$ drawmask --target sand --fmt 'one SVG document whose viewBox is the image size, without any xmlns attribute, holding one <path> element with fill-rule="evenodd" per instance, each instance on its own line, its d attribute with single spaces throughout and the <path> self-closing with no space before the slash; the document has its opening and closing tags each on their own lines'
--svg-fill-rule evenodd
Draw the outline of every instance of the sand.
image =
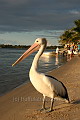
<svg viewBox="0 0 80 120">
<path fill-rule="evenodd" d="M 48 113 L 46 112 L 40 112 L 39 109 L 41 108 L 42 102 L 42 95 L 34 89 L 34 88 L 30 82 L 16 89 L 1 97 L 0 98 L 0 120 L 80 120 L 80 57 L 76 56 L 77 57 L 72 58 L 72 60 L 68 62 L 64 65 L 55 70 L 52 71 L 47 74 L 54 76 L 55 77 L 64 83 L 67 88 L 69 96 L 71 102 L 72 103 L 68 104 L 63 101 L 59 100 L 55 100 L 54 105 L 54 111 Z M 46 104 L 46 105 L 47 110 L 50 106 L 50 99 L 47 99 Z"/>
</svg>

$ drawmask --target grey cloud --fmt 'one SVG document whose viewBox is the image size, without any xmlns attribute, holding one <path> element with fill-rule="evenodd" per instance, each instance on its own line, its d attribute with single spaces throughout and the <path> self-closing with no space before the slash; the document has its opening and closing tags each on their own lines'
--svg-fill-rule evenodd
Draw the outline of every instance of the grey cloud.
<svg viewBox="0 0 80 120">
<path fill-rule="evenodd" d="M 0 44 L 19 44 L 15 41 L 14 41 L 6 39 L 4 40 L 5 39 L 0 39 Z"/>
<path fill-rule="evenodd" d="M 67 1 L 61 0 L 33 0 L 35 1 L 31 0 L 0 0 L 0 31 L 9 32 L 19 32 L 30 31 L 47 30 L 62 29 L 66 29 L 72 26 L 73 26 L 73 21 L 80 18 L 79 14 L 75 14 L 80 12 L 80 0 L 65 0 Z M 72 10 L 73 14 L 71 14 L 70 10 L 71 12 Z M 76 10 L 75 12 L 73 11 Z M 76 12 L 77 11 L 79 12 Z"/>
</svg>

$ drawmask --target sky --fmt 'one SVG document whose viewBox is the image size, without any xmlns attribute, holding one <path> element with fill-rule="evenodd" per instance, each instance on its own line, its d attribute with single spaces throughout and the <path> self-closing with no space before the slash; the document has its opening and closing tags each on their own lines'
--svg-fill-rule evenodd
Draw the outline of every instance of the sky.
<svg viewBox="0 0 80 120">
<path fill-rule="evenodd" d="M 21 45 L 31 45 L 34 41 L 36 38 L 43 37 L 47 38 L 48 42 L 48 45 L 58 45 L 59 36 L 65 31 L 63 30 L 69 29 L 74 26 L 74 21 L 78 19 L 80 19 L 80 0 L 0 0 L 0 44 L 4 44 Z"/>
</svg>

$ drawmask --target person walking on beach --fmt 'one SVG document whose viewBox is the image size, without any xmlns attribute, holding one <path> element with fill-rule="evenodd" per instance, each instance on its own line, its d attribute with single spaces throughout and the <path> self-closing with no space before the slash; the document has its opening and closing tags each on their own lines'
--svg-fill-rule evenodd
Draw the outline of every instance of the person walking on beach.
<svg viewBox="0 0 80 120">
<path fill-rule="evenodd" d="M 58 46 L 56 49 L 56 56 L 58 56 L 59 50 Z"/>
<path fill-rule="evenodd" d="M 80 53 L 80 42 L 78 45 L 78 56 Z"/>
<path fill-rule="evenodd" d="M 74 46 L 75 46 L 74 43 L 72 43 L 70 49 L 71 53 L 72 51 L 72 55 L 73 57 Z"/>
<path fill-rule="evenodd" d="M 69 55 L 70 58 L 69 59 L 70 61 L 73 55 L 74 45 L 74 43 L 70 45 L 68 45 L 67 50 L 67 60 Z"/>
</svg>

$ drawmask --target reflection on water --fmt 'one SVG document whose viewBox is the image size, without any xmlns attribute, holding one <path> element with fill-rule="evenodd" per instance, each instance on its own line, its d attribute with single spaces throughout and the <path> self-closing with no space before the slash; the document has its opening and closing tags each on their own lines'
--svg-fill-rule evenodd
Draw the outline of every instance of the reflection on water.
<svg viewBox="0 0 80 120">
<path fill-rule="evenodd" d="M 58 55 L 60 56 L 42 56 L 40 57 L 39 66 L 39 71 L 42 72 L 47 72 L 52 70 L 53 69 L 57 68 L 67 61 L 67 58 L 66 57 L 62 57 L 62 55 Z"/>
<path fill-rule="evenodd" d="M 55 65 L 58 65 L 59 63 L 59 59 L 57 55 L 55 58 Z"/>
<path fill-rule="evenodd" d="M 51 56 L 48 56 L 44 57 L 46 56 L 41 56 L 40 59 L 40 61 L 47 63 L 50 63 L 51 59 Z"/>
</svg>

